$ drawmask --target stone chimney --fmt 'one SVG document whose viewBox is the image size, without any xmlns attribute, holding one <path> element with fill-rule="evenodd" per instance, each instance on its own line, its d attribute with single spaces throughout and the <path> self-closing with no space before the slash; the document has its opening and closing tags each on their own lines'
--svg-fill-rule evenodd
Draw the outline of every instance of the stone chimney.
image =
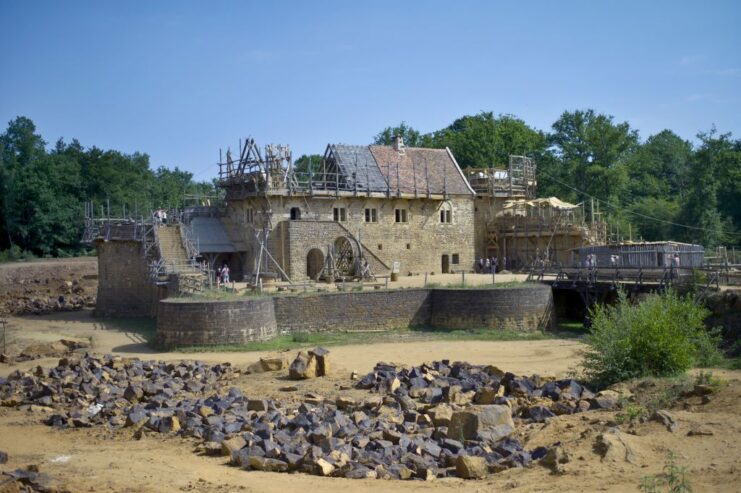
<svg viewBox="0 0 741 493">
<path fill-rule="evenodd" d="M 401 154 L 404 154 L 404 144 L 403 137 L 400 135 L 395 135 L 393 138 L 393 146 L 395 150 Z"/>
</svg>

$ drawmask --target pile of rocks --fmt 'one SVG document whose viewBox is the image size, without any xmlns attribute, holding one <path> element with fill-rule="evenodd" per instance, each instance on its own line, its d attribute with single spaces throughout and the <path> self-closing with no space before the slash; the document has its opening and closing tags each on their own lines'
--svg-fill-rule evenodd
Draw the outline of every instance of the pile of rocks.
<svg viewBox="0 0 741 493">
<path fill-rule="evenodd" d="M 496 371 L 492 368 L 443 361 L 409 369 L 381 363 L 357 383 L 360 388 L 384 391 L 385 395 L 370 395 L 361 401 L 345 395 L 330 402 L 313 396 L 297 407 L 283 407 L 279 401 L 247 398 L 238 388 L 225 388 L 235 371 L 228 365 L 208 366 L 198 362 L 168 363 L 124 359 L 108 356 L 102 358 L 86 357 L 62 359 L 57 367 L 47 372 L 39 368 L 31 373 L 17 371 L 0 381 L 1 404 L 42 406 L 50 410 L 47 424 L 57 427 L 84 427 L 100 425 L 136 428 L 136 436 L 146 433 L 169 433 L 201 439 L 203 452 L 229 456 L 232 464 L 248 469 L 282 472 L 293 471 L 350 478 L 423 479 L 451 476 L 477 478 L 506 468 L 525 466 L 545 456 L 549 449 L 542 447 L 527 452 L 514 437 L 513 410 L 517 399 L 545 399 L 569 404 L 571 412 L 581 409 L 578 403 L 592 395 L 573 381 L 539 382 Z M 536 420 L 532 406 L 526 419 Z M 313 352 L 312 359 L 327 356 Z"/>
<path fill-rule="evenodd" d="M 357 388 L 392 394 L 401 402 L 411 403 L 416 400 L 428 405 L 443 403 L 460 406 L 497 404 L 509 406 L 515 416 L 531 422 L 542 422 L 557 415 L 568 414 L 595 409 L 609 409 L 617 406 L 617 399 L 610 395 L 596 395 L 588 389 L 572 379 L 557 380 L 544 378 L 538 375 L 523 377 L 504 372 L 492 365 L 474 365 L 467 363 L 442 360 L 411 368 L 394 364 L 378 363 L 372 372 L 361 378 L 356 385 Z"/>
<path fill-rule="evenodd" d="M 144 403 L 151 409 L 175 407 L 184 396 L 215 393 L 222 389 L 234 372 L 229 363 L 211 366 L 198 362 L 167 363 L 124 358 L 108 355 L 100 358 L 88 355 L 80 357 L 71 356 L 60 359 L 58 366 L 48 371 L 39 366 L 33 372 L 15 371 L 6 378 L 0 378 L 0 404 L 4 406 L 32 405 L 38 411 L 61 411 L 50 416 L 48 423 L 57 426 L 85 427 L 105 423 L 115 426 L 123 425 L 131 408 Z"/>
</svg>

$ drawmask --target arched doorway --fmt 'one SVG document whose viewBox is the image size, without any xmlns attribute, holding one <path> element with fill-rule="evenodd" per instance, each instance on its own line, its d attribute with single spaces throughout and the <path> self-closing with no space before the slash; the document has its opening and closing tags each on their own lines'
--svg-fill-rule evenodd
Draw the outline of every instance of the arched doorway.
<svg viewBox="0 0 741 493">
<path fill-rule="evenodd" d="M 307 257 L 306 263 L 307 275 L 310 279 L 316 280 L 323 268 L 324 262 L 324 253 L 318 248 L 313 248 L 308 252 Z"/>
<path fill-rule="evenodd" d="M 300 208 L 296 207 L 294 207 L 290 209 L 290 220 L 300 220 L 301 218 L 301 212 Z"/>
<path fill-rule="evenodd" d="M 443 255 L 442 256 L 442 260 L 441 271 L 444 275 L 445 274 L 449 273 L 449 255 L 445 254 Z"/>
</svg>

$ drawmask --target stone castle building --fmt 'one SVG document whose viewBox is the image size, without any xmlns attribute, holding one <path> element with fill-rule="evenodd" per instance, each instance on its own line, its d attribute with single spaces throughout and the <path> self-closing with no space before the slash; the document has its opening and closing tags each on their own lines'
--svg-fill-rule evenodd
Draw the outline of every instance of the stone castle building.
<svg viewBox="0 0 741 493">
<path fill-rule="evenodd" d="M 227 261 L 233 271 L 247 279 L 255 275 L 283 277 L 295 280 L 363 277 L 388 274 L 444 273 L 471 269 L 474 262 L 474 193 L 449 149 L 408 148 L 399 137 L 392 146 L 373 145 L 369 146 L 328 145 L 322 162 L 304 170 L 294 169 L 287 147 L 267 146 L 264 157 L 253 141 L 247 141 L 236 161 L 228 155 L 226 162 L 221 163 L 219 184 L 226 192 L 226 212 L 221 219 L 228 236 L 235 244 L 234 252 L 219 256 L 214 263 Z"/>
<path fill-rule="evenodd" d="M 94 218 L 92 203 L 86 212 L 85 241 L 97 245 L 100 275 L 98 311 L 109 316 L 156 312 L 158 299 L 203 288 L 215 269 L 225 264 L 231 269 L 231 279 L 256 284 L 278 280 L 297 282 L 369 279 L 389 275 L 411 275 L 475 271 L 477 259 L 497 257 L 499 269 L 519 270 L 535 265 L 569 265 L 576 247 L 599 243 L 601 223 L 585 221 L 583 205 L 564 203 L 555 198 L 537 199 L 536 165 L 528 157 L 512 156 L 507 168 L 467 169 L 464 175 L 451 150 L 407 147 L 399 137 L 389 146 L 328 145 L 321 162 L 295 165 L 288 147 L 269 145 L 262 150 L 249 138 L 234 159 L 229 151 L 219 165 L 218 187 L 223 191 L 223 201 L 187 207 L 165 225 L 151 218 Z"/>
</svg>

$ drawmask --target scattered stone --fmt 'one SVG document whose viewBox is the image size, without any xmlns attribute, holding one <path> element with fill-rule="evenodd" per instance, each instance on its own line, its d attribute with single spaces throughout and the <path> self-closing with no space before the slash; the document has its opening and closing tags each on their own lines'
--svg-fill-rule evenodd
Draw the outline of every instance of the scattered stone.
<svg viewBox="0 0 741 493">
<path fill-rule="evenodd" d="M 456 468 L 456 473 L 461 477 L 465 479 L 480 479 L 486 476 L 488 472 L 488 465 L 485 458 L 473 456 L 459 456 L 456 460 L 455 466 Z"/>
<path fill-rule="evenodd" d="M 602 458 L 603 461 L 621 462 L 625 461 L 634 464 L 636 460 L 634 451 L 624 435 L 616 429 L 612 429 L 611 431 L 599 434 L 596 438 L 594 449 Z"/>
<path fill-rule="evenodd" d="M 236 452 L 247 446 L 247 442 L 242 436 L 239 435 L 223 441 L 221 444 L 221 454 L 225 456 L 232 456 Z"/>
<path fill-rule="evenodd" d="M 715 435 L 713 431 L 706 427 L 699 426 L 695 425 L 687 434 L 689 436 L 710 436 Z"/>
<path fill-rule="evenodd" d="M 267 411 L 269 406 L 268 402 L 266 400 L 262 400 L 250 399 L 247 403 L 247 411 Z"/>
<path fill-rule="evenodd" d="M 326 348 L 321 347 L 317 347 L 309 351 L 309 354 L 316 359 L 316 376 L 318 377 L 329 376 L 330 372 L 330 367 L 329 360 L 328 356 L 329 352 Z"/>
<path fill-rule="evenodd" d="M 316 460 L 315 459 L 314 464 L 318 473 L 323 476 L 330 476 L 335 469 L 335 466 L 331 464 L 326 460 L 322 458 L 320 458 Z"/>
<path fill-rule="evenodd" d="M 8 459 L 8 455 L 6 452 L 0 451 L 0 464 L 4 464 L 7 463 Z"/>
<path fill-rule="evenodd" d="M 524 414 L 524 417 L 529 419 L 535 422 L 540 423 L 544 422 L 548 419 L 553 418 L 556 416 L 551 410 L 542 406 L 534 406 L 527 409 Z"/>
<path fill-rule="evenodd" d="M 674 432 L 678 426 L 676 421 L 672 415 L 668 411 L 664 410 L 656 410 L 652 415 L 650 419 L 653 421 L 656 421 L 662 424 L 666 427 L 669 432 Z"/>
<path fill-rule="evenodd" d="M 567 453 L 558 445 L 547 450 L 544 456 L 540 459 L 539 464 L 550 469 L 555 473 L 560 473 L 564 471 L 562 465 L 571 461 Z"/>
<path fill-rule="evenodd" d="M 273 358 L 260 358 L 259 362 L 264 372 L 280 371 L 288 367 L 288 363 L 286 359 L 279 357 Z"/>
<path fill-rule="evenodd" d="M 346 410 L 350 410 L 356 407 L 356 402 L 354 398 L 347 396 L 341 396 L 336 399 L 336 404 L 339 409 Z"/>
<path fill-rule="evenodd" d="M 214 456 L 222 454 L 222 444 L 214 441 L 210 441 L 203 444 L 203 449 L 205 454 Z"/>
<path fill-rule="evenodd" d="M 472 406 L 469 410 L 453 412 L 448 432 L 448 436 L 456 439 L 461 438 L 467 440 L 480 440 L 492 442 L 496 442 L 511 435 L 515 429 L 510 407 L 502 405 L 488 405 L 484 406 Z"/>
<path fill-rule="evenodd" d="M 413 367 L 378 362 L 373 372 L 357 380 L 355 386 L 379 393 L 360 400 L 346 394 L 327 401 L 319 394 L 306 393 L 298 407 L 285 406 L 276 401 L 247 397 L 237 388 L 227 386 L 235 373 L 228 364 L 210 366 L 199 362 L 168 363 L 107 356 L 100 358 L 87 355 L 63 357 L 56 368 L 14 372 L 0 380 L 0 403 L 25 409 L 49 408 L 45 422 L 53 427 L 132 426 L 135 439 L 156 433 L 176 433 L 203 443 L 197 449 L 207 454 L 228 456 L 231 464 L 244 468 L 280 472 L 303 472 L 336 477 L 432 480 L 456 475 L 478 479 L 489 472 L 512 467 L 525 467 L 545 457 L 545 447 L 528 453 L 513 435 L 514 429 L 513 414 L 535 420 L 558 407 L 564 415 L 595 396 L 573 381 L 549 381 L 538 376 L 518 377 L 490 368 L 460 362 L 438 361 Z M 309 379 L 319 373 L 320 357 L 326 375 L 328 351 L 319 348 L 299 354 L 288 372 Z M 292 385 L 284 391 L 297 391 L 299 386 Z M 470 401 L 493 403 L 471 405 Z"/>
<path fill-rule="evenodd" d="M 317 377 L 317 366 L 315 358 L 311 355 L 302 351 L 299 353 L 291 364 L 289 370 L 289 378 L 295 380 L 307 379 Z"/>
</svg>

